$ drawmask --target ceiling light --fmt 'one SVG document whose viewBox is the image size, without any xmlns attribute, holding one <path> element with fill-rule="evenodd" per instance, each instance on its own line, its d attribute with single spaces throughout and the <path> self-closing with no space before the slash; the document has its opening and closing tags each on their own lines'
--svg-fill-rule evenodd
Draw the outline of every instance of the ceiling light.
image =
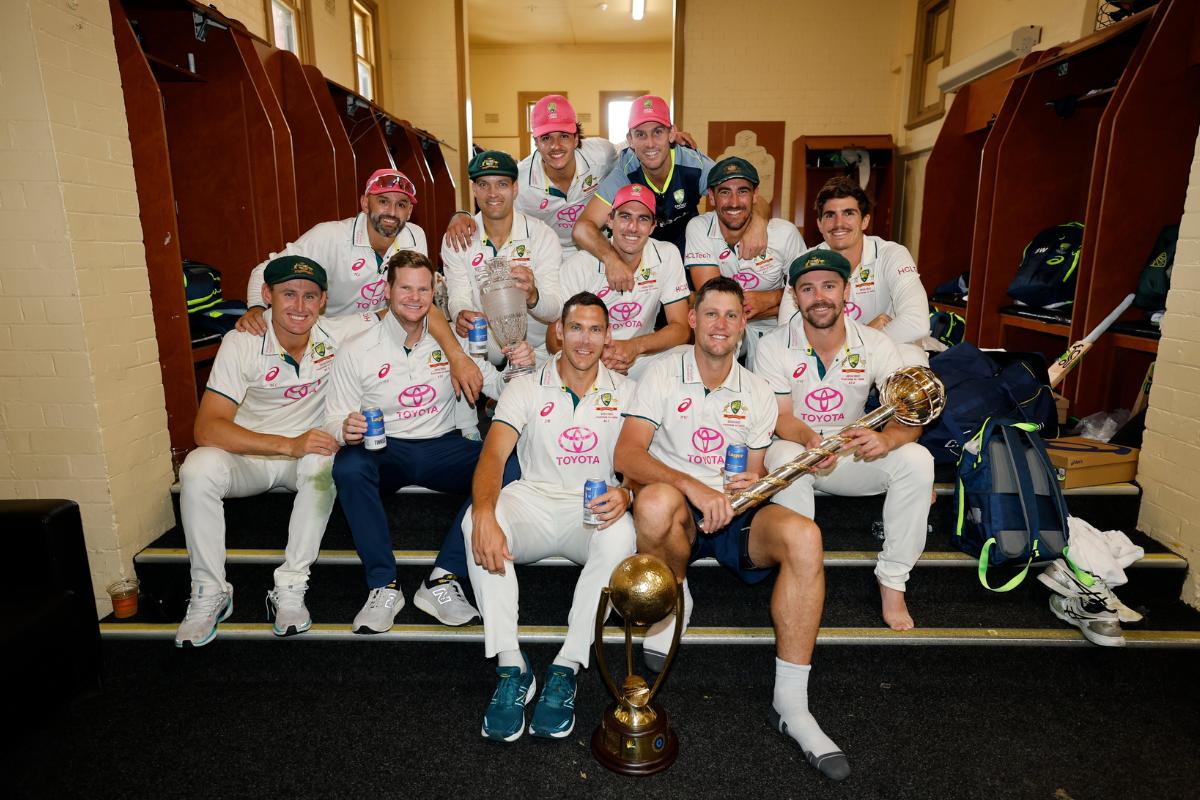
<svg viewBox="0 0 1200 800">
<path fill-rule="evenodd" d="M 631 7 L 632 19 L 635 21 L 640 21 L 644 18 L 645 8 L 645 0 L 632 0 Z"/>
</svg>

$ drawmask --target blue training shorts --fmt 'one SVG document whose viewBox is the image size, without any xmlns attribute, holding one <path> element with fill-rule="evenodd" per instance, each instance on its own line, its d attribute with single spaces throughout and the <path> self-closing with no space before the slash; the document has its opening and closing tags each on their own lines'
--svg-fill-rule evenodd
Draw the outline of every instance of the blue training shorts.
<svg viewBox="0 0 1200 800">
<path fill-rule="evenodd" d="M 703 533 L 699 527 L 703 515 L 689 503 L 689 508 L 696 524 L 697 536 L 693 544 L 689 563 L 705 557 L 713 557 L 723 566 L 735 573 L 744 583 L 755 584 L 763 580 L 773 572 L 773 567 L 763 568 L 755 567 L 748 554 L 748 541 L 753 517 L 759 509 L 757 506 L 735 516 L 725 528 L 712 534 Z"/>
</svg>

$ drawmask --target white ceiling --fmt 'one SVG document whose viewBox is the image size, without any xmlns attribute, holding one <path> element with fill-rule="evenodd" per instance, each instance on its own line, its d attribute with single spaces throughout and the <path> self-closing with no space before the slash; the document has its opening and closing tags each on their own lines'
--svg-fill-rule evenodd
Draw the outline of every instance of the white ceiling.
<svg viewBox="0 0 1200 800">
<path fill-rule="evenodd" d="M 671 43 L 673 25 L 672 12 L 673 0 L 646 0 L 645 18 L 639 22 L 632 21 L 630 8 L 631 0 L 611 0 L 605 3 L 598 0 L 467 0 L 467 22 L 470 44 L 476 45 L 599 44 L 628 43 Z"/>
</svg>

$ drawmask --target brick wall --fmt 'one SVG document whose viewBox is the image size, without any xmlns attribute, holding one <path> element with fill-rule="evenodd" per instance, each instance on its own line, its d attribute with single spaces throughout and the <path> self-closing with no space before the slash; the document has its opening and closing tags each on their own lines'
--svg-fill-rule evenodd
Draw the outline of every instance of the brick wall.
<svg viewBox="0 0 1200 800">
<path fill-rule="evenodd" d="M 165 410 L 126 122 L 107 0 L 11 0 L 0 5 L 0 248 L 0 498 L 70 498 L 80 503 L 99 611 L 108 611 L 104 585 L 120 576 L 132 574 L 132 554 L 173 524 L 168 491 L 172 482 Z"/>
<path fill-rule="evenodd" d="M 1191 568 L 1183 593 L 1183 600 L 1200 609 L 1200 496 L 1196 488 L 1200 481 L 1200 146 L 1193 162 L 1167 304 L 1147 418 L 1147 425 L 1139 466 L 1138 481 L 1144 490 L 1138 526 L 1187 559 Z"/>
</svg>

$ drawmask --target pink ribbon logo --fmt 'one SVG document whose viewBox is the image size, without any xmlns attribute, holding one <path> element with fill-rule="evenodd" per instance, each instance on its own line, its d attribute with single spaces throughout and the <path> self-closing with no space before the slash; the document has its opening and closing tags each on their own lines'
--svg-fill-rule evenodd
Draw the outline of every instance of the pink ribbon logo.
<svg viewBox="0 0 1200 800">
<path fill-rule="evenodd" d="M 627 322 L 637 317 L 640 313 L 642 309 L 641 304 L 633 301 L 618 303 L 610 308 L 610 313 L 612 317 L 621 322 Z"/>
<path fill-rule="evenodd" d="M 844 399 L 842 393 L 831 387 L 821 387 L 809 393 L 805 399 L 805 405 L 815 412 L 827 413 L 837 409 L 842 405 Z"/>
<path fill-rule="evenodd" d="M 566 429 L 559 435 L 558 442 L 561 449 L 565 452 L 575 454 L 588 453 L 597 446 L 598 440 L 597 434 L 589 428 L 580 426 L 576 426 Z"/>
<path fill-rule="evenodd" d="M 420 384 L 405 388 L 399 395 L 398 398 L 400 405 L 409 408 L 419 407 L 433 402 L 436 398 L 436 390 L 431 386 L 427 384 Z"/>
<path fill-rule="evenodd" d="M 693 432 L 692 439 L 693 446 L 699 453 L 709 453 L 720 449 L 724 444 L 724 438 L 720 431 L 706 427 L 700 427 Z"/>
</svg>

